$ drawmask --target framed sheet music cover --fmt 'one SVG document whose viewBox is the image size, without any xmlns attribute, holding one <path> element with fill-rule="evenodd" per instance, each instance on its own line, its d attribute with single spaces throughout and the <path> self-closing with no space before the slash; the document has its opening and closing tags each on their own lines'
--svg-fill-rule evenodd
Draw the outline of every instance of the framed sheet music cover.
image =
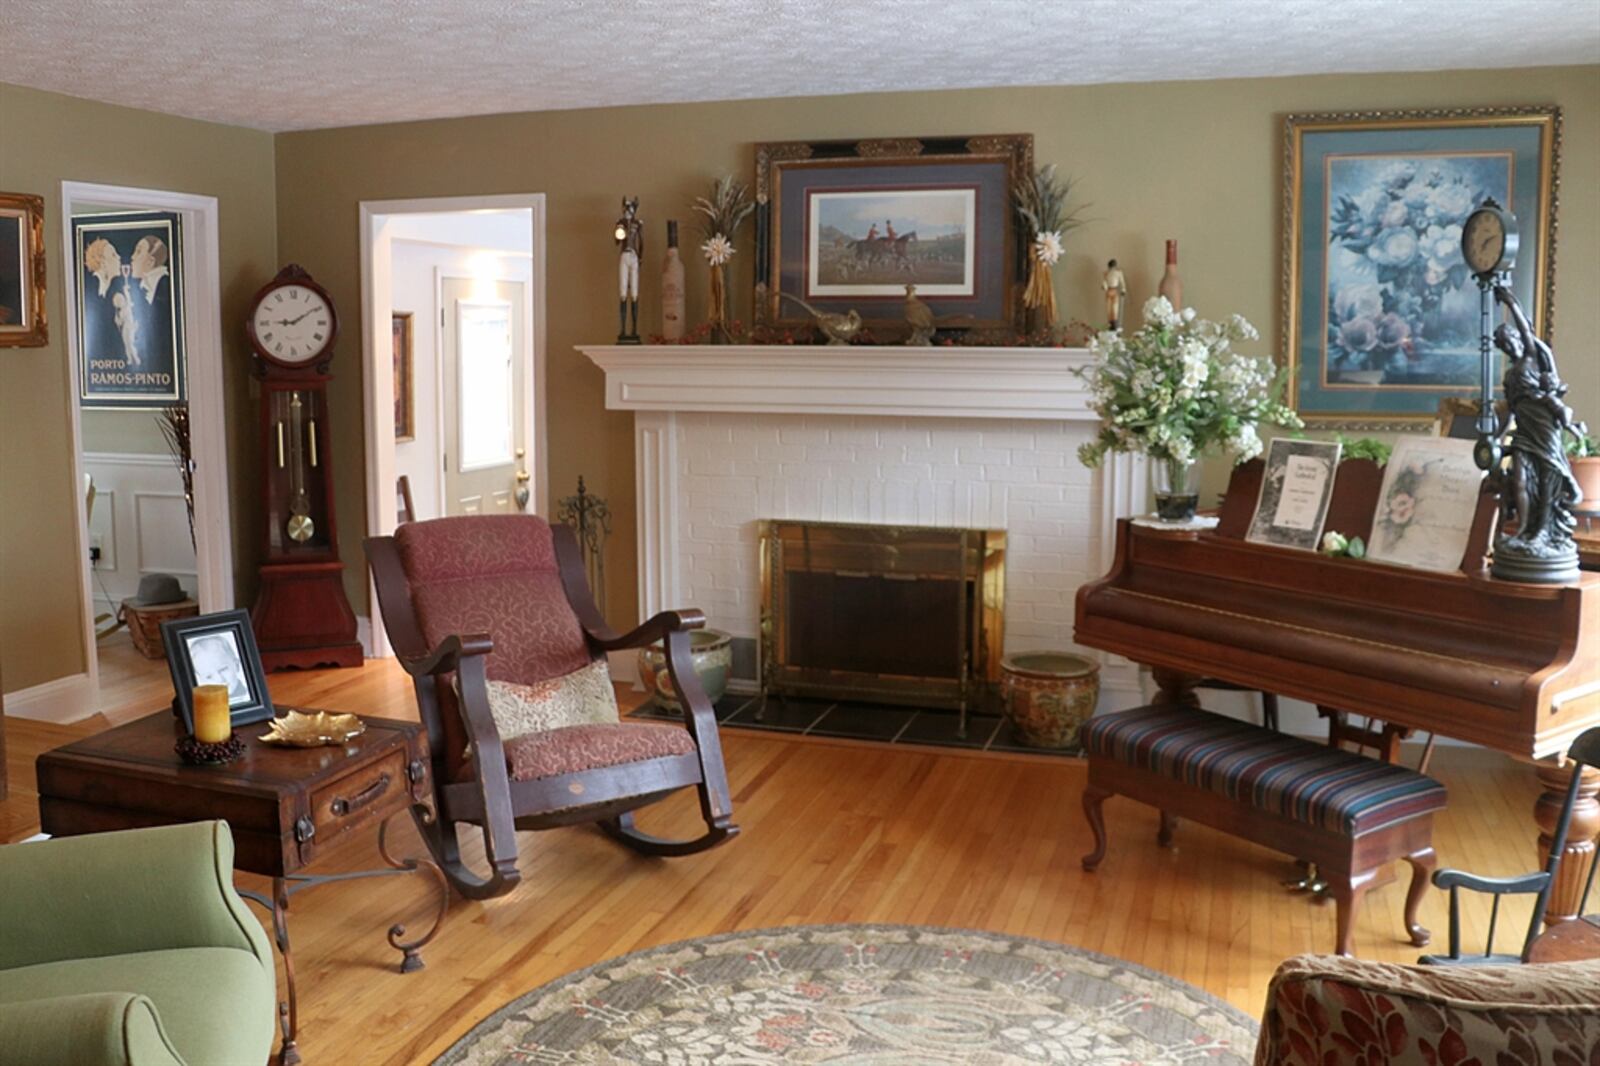
<svg viewBox="0 0 1600 1066">
<path fill-rule="evenodd" d="M 1439 437 L 1406 437 L 1399 440 L 1385 469 L 1367 552 L 1369 559 L 1438 571 L 1452 571 L 1460 568 L 1478 506 L 1483 474 L 1473 459 L 1474 441 Z"/>
<path fill-rule="evenodd" d="M 1341 450 L 1340 442 L 1274 438 L 1268 446 L 1258 502 L 1245 539 L 1253 542 L 1314 551 L 1318 547 L 1330 502 Z"/>
</svg>

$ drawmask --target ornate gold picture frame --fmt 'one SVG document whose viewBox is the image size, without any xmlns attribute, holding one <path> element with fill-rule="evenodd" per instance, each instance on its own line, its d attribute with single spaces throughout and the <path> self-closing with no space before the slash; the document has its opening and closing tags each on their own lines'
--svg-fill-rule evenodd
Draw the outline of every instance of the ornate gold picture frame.
<svg viewBox="0 0 1600 1066">
<path fill-rule="evenodd" d="M 874 342 L 898 341 L 908 333 L 904 322 L 906 286 L 911 284 L 947 327 L 1005 344 L 1027 330 L 1018 280 L 1025 271 L 1026 244 L 1013 206 L 1015 189 L 1033 170 L 1033 139 L 1031 133 L 951 137 L 762 143 L 756 146 L 756 263 L 754 326 L 759 340 L 780 340 L 809 335 L 812 321 L 805 304 L 820 312 L 859 312 Z"/>
<path fill-rule="evenodd" d="M 48 342 L 48 317 L 46 295 L 46 259 L 44 239 L 44 200 L 38 195 L 0 192 L 0 347 L 41 347 Z"/>
<path fill-rule="evenodd" d="M 1552 333 L 1561 116 L 1559 107 L 1524 107 L 1291 114 L 1284 119 L 1282 325 L 1291 403 L 1308 423 L 1357 430 L 1425 430 L 1435 421 L 1440 398 L 1475 395 L 1480 380 L 1478 293 L 1460 253 L 1460 223 L 1489 196 L 1508 207 L 1520 222 L 1522 253 L 1513 271 L 1513 289 L 1547 339 Z"/>
</svg>

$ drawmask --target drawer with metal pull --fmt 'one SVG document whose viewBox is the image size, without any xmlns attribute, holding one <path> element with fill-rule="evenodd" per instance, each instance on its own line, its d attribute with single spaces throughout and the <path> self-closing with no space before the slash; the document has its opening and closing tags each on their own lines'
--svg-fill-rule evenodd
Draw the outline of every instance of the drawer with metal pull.
<svg viewBox="0 0 1600 1066">
<path fill-rule="evenodd" d="M 319 845 L 325 845 L 330 838 L 367 821 L 376 815 L 386 815 L 406 806 L 410 801 L 406 754 L 404 750 L 395 750 L 377 762 L 328 783 L 313 792 L 311 798 L 311 817 Z"/>
</svg>

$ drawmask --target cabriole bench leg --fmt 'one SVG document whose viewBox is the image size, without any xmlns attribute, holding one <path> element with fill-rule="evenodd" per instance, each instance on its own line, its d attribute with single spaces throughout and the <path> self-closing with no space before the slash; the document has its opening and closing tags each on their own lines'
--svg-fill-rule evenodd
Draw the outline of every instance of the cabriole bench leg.
<svg viewBox="0 0 1600 1066">
<path fill-rule="evenodd" d="M 1353 935 L 1356 918 L 1363 897 L 1376 879 L 1377 870 L 1373 869 L 1356 874 L 1336 874 L 1329 877 L 1329 888 L 1336 902 L 1337 914 L 1336 954 L 1343 956 L 1353 956 Z"/>
<path fill-rule="evenodd" d="M 1091 784 L 1086 786 L 1083 798 L 1083 809 L 1095 839 L 1094 850 L 1082 858 L 1082 868 L 1086 871 L 1093 872 L 1103 859 L 1105 854 L 1107 841 L 1102 808 L 1104 801 L 1114 793 Z"/>
<path fill-rule="evenodd" d="M 1160 846 L 1169 848 L 1173 846 L 1175 832 L 1180 820 L 1174 815 L 1162 809 L 1160 813 L 1160 822 L 1157 839 Z"/>
<path fill-rule="evenodd" d="M 1437 865 L 1437 858 L 1433 848 L 1429 845 L 1405 857 L 1406 861 L 1412 868 L 1412 879 L 1408 890 L 1405 907 L 1405 921 L 1412 945 L 1420 947 L 1427 945 L 1432 937 L 1430 931 L 1419 924 L 1418 915 L 1420 904 L 1431 882 L 1432 874 Z"/>
</svg>

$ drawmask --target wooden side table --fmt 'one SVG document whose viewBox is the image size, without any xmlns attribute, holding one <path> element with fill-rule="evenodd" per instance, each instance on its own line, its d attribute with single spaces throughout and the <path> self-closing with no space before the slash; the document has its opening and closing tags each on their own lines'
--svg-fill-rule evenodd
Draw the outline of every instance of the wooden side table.
<svg viewBox="0 0 1600 1066">
<path fill-rule="evenodd" d="M 431 874 L 439 891 L 439 910 L 427 934 L 407 942 L 404 925 L 392 925 L 386 938 L 402 954 L 401 973 L 422 969 L 421 949 L 436 935 L 448 904 L 448 887 L 440 869 L 428 858 L 395 859 L 387 847 L 387 830 L 394 817 L 409 813 L 427 824 L 434 816 L 427 804 L 429 764 L 426 736 L 420 723 L 366 717 L 367 731 L 342 745 L 304 749 L 269 746 L 255 740 L 270 724 L 265 722 L 239 729 L 246 742 L 246 754 L 234 763 L 207 768 L 185 764 L 172 749 L 183 728 L 169 712 L 163 711 L 39 755 L 37 762 L 41 827 L 55 837 L 220 818 L 228 821 L 235 841 L 235 868 L 272 877 L 272 898 L 241 890 L 241 895 L 269 909 L 286 976 L 287 1002 L 280 1004 L 281 1066 L 297 1064 L 297 992 L 287 927 L 288 900 L 295 893 L 320 884 L 364 877 L 414 873 Z M 387 868 L 321 875 L 302 873 L 320 854 L 352 832 L 378 827 L 378 846 Z"/>
</svg>

